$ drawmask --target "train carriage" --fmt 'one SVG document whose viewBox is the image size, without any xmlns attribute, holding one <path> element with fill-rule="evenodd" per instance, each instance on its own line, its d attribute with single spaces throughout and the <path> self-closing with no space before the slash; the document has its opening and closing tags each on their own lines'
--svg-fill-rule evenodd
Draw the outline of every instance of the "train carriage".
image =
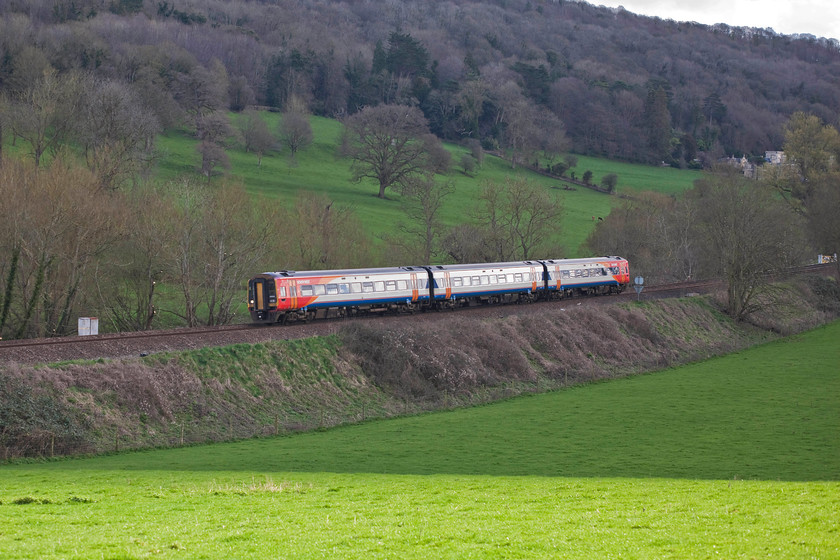
<svg viewBox="0 0 840 560">
<path fill-rule="evenodd" d="M 579 294 L 583 295 L 594 294 L 619 293 L 624 290 L 630 281 L 628 261 L 619 256 L 570 259 L 558 259 L 541 261 L 546 267 L 547 284 L 546 289 L 561 296 Z"/>
<path fill-rule="evenodd" d="M 396 309 L 410 311 L 429 301 L 428 271 L 421 267 L 395 267 L 389 268 L 310 271 L 284 271 L 263 273 L 252 278 L 249 283 L 249 311 L 254 322 L 270 323 L 329 316 L 330 312 L 338 316 L 361 312 L 383 312 Z"/>
<path fill-rule="evenodd" d="M 486 303 L 505 303 L 535 299 L 545 287 L 543 264 L 537 261 L 453 265 L 448 265 L 429 267 L 437 289 L 433 297 L 438 304 L 453 305 L 464 305 L 475 302 Z"/>
</svg>

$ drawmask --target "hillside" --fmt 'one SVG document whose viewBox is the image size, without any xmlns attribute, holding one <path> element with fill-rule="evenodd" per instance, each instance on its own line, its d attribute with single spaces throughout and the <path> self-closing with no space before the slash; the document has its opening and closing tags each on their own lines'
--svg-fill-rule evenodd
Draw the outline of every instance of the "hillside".
<svg viewBox="0 0 840 560">
<path fill-rule="evenodd" d="M 351 160 L 339 154 L 341 125 L 337 120 L 313 116 L 310 120 L 313 131 L 313 143 L 297 154 L 292 165 L 285 153 L 272 151 L 259 160 L 256 154 L 247 152 L 239 145 L 229 149 L 231 164 L 228 176 L 242 181 L 250 193 L 287 206 L 293 205 L 297 196 L 304 192 L 326 196 L 338 206 L 350 208 L 374 238 L 379 239 L 385 234 L 394 232 L 409 219 L 406 202 L 400 193 L 390 191 L 385 201 L 376 197 L 376 185 L 371 181 L 353 182 L 350 170 Z M 453 188 L 440 212 L 439 219 L 443 226 L 450 227 L 468 222 L 483 188 L 490 182 L 502 183 L 510 177 L 520 177 L 549 189 L 559 197 L 566 210 L 555 228 L 555 241 L 566 257 L 584 256 L 580 247 L 595 226 L 592 217 L 604 217 L 621 201 L 619 197 L 606 195 L 558 178 L 536 173 L 526 165 L 512 169 L 509 161 L 490 154 L 485 155 L 483 163 L 467 173 L 457 164 L 467 149 L 453 144 L 445 144 L 452 155 L 452 166 L 446 174 L 438 176 L 438 180 L 450 184 Z M 631 196 L 643 190 L 673 194 L 689 189 L 702 174 L 697 171 L 649 166 L 578 155 L 576 165 L 565 172 L 566 179 L 573 173 L 580 179 L 587 170 L 592 172 L 592 185 L 598 185 L 606 174 L 617 174 L 616 195 Z M 179 175 L 194 173 L 200 166 L 202 156 L 195 150 L 199 141 L 183 131 L 173 131 L 157 138 L 161 157 L 155 175 L 158 180 L 175 180 Z M 263 112 L 261 116 L 272 130 L 276 129 L 280 118 L 277 113 Z"/>
<path fill-rule="evenodd" d="M 833 124 L 840 109 L 840 49 L 836 42 L 807 36 L 784 36 L 767 30 L 664 21 L 574 1 L 517 0 L 436 2 L 324 1 L 235 2 L 214 0 L 137 1 L 76 0 L 2 3 L 0 13 L 0 89 L 14 101 L 51 68 L 62 75 L 80 71 L 128 86 L 161 127 L 169 128 L 209 110 L 228 109 L 239 111 L 252 104 L 285 110 L 292 99 L 302 100 L 317 116 L 349 115 L 368 105 L 403 103 L 421 107 L 434 133 L 448 141 L 479 140 L 484 146 L 526 153 L 569 147 L 579 154 L 684 166 L 726 155 L 763 156 L 766 150 L 781 149 L 783 124 L 796 110 L 811 113 Z M 530 131 L 524 144 L 514 140 L 524 129 Z"/>
</svg>

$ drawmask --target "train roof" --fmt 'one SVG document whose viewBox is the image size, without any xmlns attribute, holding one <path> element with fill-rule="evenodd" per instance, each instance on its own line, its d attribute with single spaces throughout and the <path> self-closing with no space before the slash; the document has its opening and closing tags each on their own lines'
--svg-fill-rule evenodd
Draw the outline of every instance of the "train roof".
<svg viewBox="0 0 840 560">
<path fill-rule="evenodd" d="M 569 265 L 582 264 L 597 263 L 607 261 L 621 261 L 626 260 L 619 256 L 604 256 L 600 257 L 592 257 L 569 259 L 541 259 L 542 262 L 554 264 L 565 264 Z"/>
<path fill-rule="evenodd" d="M 437 271 L 476 270 L 492 268 L 507 268 L 516 267 L 539 266 L 543 263 L 550 264 L 573 265 L 595 264 L 606 261 L 625 260 L 621 257 L 615 256 L 596 257 L 569 259 L 536 259 L 532 260 L 484 263 L 473 263 L 450 265 L 412 266 L 329 270 L 314 270 L 304 271 L 284 270 L 264 272 L 258 276 L 297 278 L 329 276 L 359 276 L 413 272 Z"/>
<path fill-rule="evenodd" d="M 417 271 L 425 271 L 424 267 L 416 266 L 408 266 L 404 267 L 392 267 L 372 268 L 315 270 L 303 271 L 285 270 L 265 272 L 260 275 L 264 276 L 285 277 L 291 278 L 300 277 L 327 276 L 359 276 L 375 274 L 382 274 Z"/>
</svg>

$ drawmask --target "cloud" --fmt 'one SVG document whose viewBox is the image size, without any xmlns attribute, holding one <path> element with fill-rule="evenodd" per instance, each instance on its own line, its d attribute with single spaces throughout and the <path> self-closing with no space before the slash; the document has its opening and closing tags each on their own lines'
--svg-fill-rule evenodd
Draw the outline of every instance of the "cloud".
<svg viewBox="0 0 840 560">
<path fill-rule="evenodd" d="M 593 4 L 600 4 L 610 7 L 622 6 L 628 11 L 642 15 L 652 16 L 679 21 L 693 21 L 708 25 L 719 23 L 742 27 L 771 28 L 778 33 L 787 34 L 810 34 L 820 37 L 840 39 L 840 4 L 835 0 L 801 0 L 796 2 L 773 0 L 708 0 L 676 3 L 671 0 L 607 0 L 599 2 L 595 0 Z"/>
</svg>

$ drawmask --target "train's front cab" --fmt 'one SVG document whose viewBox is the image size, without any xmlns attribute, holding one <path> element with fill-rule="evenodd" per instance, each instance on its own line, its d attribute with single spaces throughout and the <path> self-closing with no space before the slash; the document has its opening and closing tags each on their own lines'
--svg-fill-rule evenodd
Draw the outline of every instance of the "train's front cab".
<svg viewBox="0 0 840 560">
<path fill-rule="evenodd" d="M 624 290 L 630 283 L 629 261 L 620 257 L 615 256 L 609 257 L 609 261 L 607 264 L 608 269 L 612 272 L 612 276 L 618 284 L 619 290 L 620 291 Z"/>
<path fill-rule="evenodd" d="M 283 273 L 263 273 L 250 279 L 248 286 L 248 307 L 252 321 L 256 323 L 275 323 L 283 317 L 290 307 L 291 302 L 287 296 L 288 290 L 285 284 L 288 280 Z"/>
</svg>

